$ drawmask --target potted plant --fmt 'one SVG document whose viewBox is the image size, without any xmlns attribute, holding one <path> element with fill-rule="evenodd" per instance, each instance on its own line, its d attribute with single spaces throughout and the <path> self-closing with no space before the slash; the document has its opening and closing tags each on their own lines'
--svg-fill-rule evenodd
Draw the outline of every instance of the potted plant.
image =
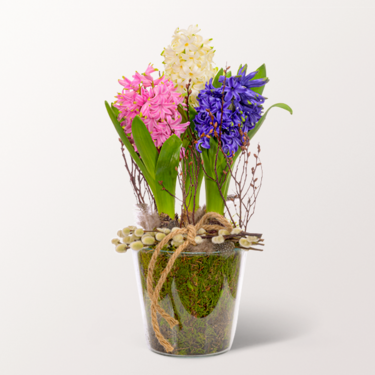
<svg viewBox="0 0 375 375">
<path fill-rule="evenodd" d="M 265 98 L 262 94 L 268 80 L 265 65 L 248 74 L 246 64 L 233 73 L 229 67 L 219 70 L 213 66 L 214 51 L 210 39 L 206 40 L 201 37 L 197 26 L 191 26 L 186 30 L 176 29 L 171 45 L 163 50 L 165 72 L 155 76 L 157 70 L 150 64 L 143 74 L 136 72 L 132 79 L 124 78 L 118 81 L 124 87 L 112 104 L 104 103 L 120 138 L 121 150 L 137 202 L 137 226 L 131 225 L 117 232 L 118 236 L 112 242 L 120 254 L 132 248 L 147 340 L 151 350 L 160 354 L 180 356 L 195 356 L 220 354 L 230 349 L 235 333 L 247 250 L 261 251 L 263 244 L 262 234 L 248 232 L 247 227 L 254 211 L 263 176 L 259 144 L 255 153 L 250 153 L 250 141 L 262 125 L 270 108 L 277 107 L 293 112 L 287 104 L 275 104 L 263 113 Z M 199 203 L 203 179 L 205 188 L 206 206 Z"/>
</svg>

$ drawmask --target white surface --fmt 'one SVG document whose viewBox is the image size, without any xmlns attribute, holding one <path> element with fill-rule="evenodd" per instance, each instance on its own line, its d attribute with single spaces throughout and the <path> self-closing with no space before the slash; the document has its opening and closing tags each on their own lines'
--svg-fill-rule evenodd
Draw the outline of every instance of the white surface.
<svg viewBox="0 0 375 375">
<path fill-rule="evenodd" d="M 1 257 L 0 265 L 0 373 L 6 375 L 115 374 L 305 374 L 375 374 L 375 367 L 371 356 L 374 352 L 374 214 L 375 210 L 374 145 L 374 21 L 375 12 L 371 1 L 270 1 L 254 3 L 246 1 L 187 2 L 165 1 L 128 2 L 122 1 L 39 1 L 2 1 L 0 14 L 0 91 L 0 172 Z M 237 334 L 232 351 L 224 355 L 205 359 L 182 360 L 155 355 L 146 349 L 131 254 L 116 254 L 109 242 L 119 228 L 132 223 L 133 197 L 121 157 L 117 137 L 104 109 L 104 100 L 111 100 L 120 88 L 116 79 L 144 69 L 150 61 L 161 68 L 161 51 L 169 42 L 175 28 L 198 22 L 204 36 L 214 38 L 217 65 L 247 63 L 255 69 L 265 61 L 271 81 L 265 91 L 269 104 L 287 102 L 295 111 L 293 116 L 279 109 L 273 110 L 255 140 L 261 143 L 266 178 L 251 229 L 263 232 L 266 239 L 265 253 L 249 253 Z"/>
</svg>

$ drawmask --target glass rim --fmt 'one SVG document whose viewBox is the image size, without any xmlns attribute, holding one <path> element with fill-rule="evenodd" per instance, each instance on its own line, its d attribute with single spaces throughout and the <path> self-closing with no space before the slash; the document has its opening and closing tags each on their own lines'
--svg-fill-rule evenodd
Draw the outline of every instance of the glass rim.
<svg viewBox="0 0 375 375">
<path fill-rule="evenodd" d="M 178 255 L 221 255 L 224 253 L 220 251 L 215 251 L 207 253 L 208 252 L 196 252 L 186 251 L 183 251 Z M 147 252 L 154 252 L 155 250 L 156 249 L 148 248 L 144 248 L 140 250 L 136 250 L 130 249 L 133 251 L 138 253 L 138 252 L 146 250 L 150 250 Z M 160 253 L 172 254 L 176 252 L 172 250 L 161 250 Z M 241 248 L 236 247 L 232 250 L 238 252 L 240 252 L 244 250 Z"/>
</svg>

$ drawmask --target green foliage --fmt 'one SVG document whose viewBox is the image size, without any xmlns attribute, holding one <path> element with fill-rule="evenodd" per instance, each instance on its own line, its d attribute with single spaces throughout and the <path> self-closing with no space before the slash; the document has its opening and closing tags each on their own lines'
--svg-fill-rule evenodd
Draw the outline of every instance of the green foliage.
<svg viewBox="0 0 375 375">
<path fill-rule="evenodd" d="M 195 176 L 197 168 L 197 164 L 201 161 L 199 154 L 197 160 L 192 152 L 192 148 L 196 146 L 193 142 L 192 134 L 195 134 L 195 129 L 194 120 L 197 113 L 194 107 L 189 104 L 189 115 L 190 123 L 189 127 L 182 136 L 183 146 L 186 150 L 190 150 L 187 153 L 188 158 L 182 160 L 182 167 L 183 171 L 189 170 L 190 171 L 186 176 L 185 186 L 184 187 L 186 194 L 187 207 L 190 212 L 199 208 L 200 196 L 201 185 L 203 180 L 203 170 L 201 165 L 198 174 L 198 181 L 196 195 L 194 200 L 194 190 L 190 187 L 192 183 L 192 175 Z M 180 105 L 178 109 L 183 118 L 183 123 L 188 121 L 186 110 Z"/>
<path fill-rule="evenodd" d="M 175 208 L 175 198 L 162 189 L 161 185 L 157 183 L 163 180 L 163 186 L 173 195 L 175 195 L 176 186 L 176 182 L 178 171 L 177 171 L 180 159 L 180 150 L 183 142 L 175 135 L 173 135 L 165 141 L 160 152 L 157 162 L 156 169 L 156 179 L 158 195 L 158 200 L 159 206 L 163 208 L 163 211 L 158 211 L 167 213 L 172 219 L 174 218 Z"/>
<path fill-rule="evenodd" d="M 291 114 L 293 114 L 292 108 L 287 105 L 288 104 L 281 103 L 277 103 L 268 108 L 268 109 L 264 114 L 260 120 L 258 122 L 255 127 L 248 132 L 248 135 L 250 139 L 256 134 L 265 120 L 268 113 L 271 109 L 272 108 L 276 107 L 281 108 L 288 111 Z"/>
<path fill-rule="evenodd" d="M 222 82 L 221 84 L 219 81 L 220 76 L 222 76 L 224 71 L 223 72 L 223 68 L 221 68 L 216 75 L 213 81 L 213 86 L 216 88 L 218 88 L 222 86 Z"/>
<path fill-rule="evenodd" d="M 223 172 L 227 166 L 227 162 L 225 157 L 221 151 L 217 152 L 218 148 L 218 142 L 216 138 L 212 137 L 210 139 L 210 149 L 202 149 L 202 153 L 201 153 L 206 173 L 205 176 L 206 200 L 206 204 L 207 212 L 216 212 L 222 215 L 224 214 L 224 202 L 221 195 L 218 187 L 216 181 L 212 181 L 212 179 L 216 180 L 215 166 L 216 154 L 217 154 L 217 158 L 216 167 L 217 175 L 219 179 L 223 176 Z M 222 194 L 226 199 L 225 189 L 222 189 Z M 229 172 L 225 180 L 230 180 Z"/>
<path fill-rule="evenodd" d="M 217 353 L 225 350 L 229 347 L 237 295 L 241 260 L 241 250 L 236 250 L 228 258 L 218 254 L 196 254 L 182 253 L 177 259 L 161 290 L 159 301 L 162 308 L 179 321 L 179 325 L 171 329 L 165 320 L 158 315 L 161 332 L 171 343 L 175 348 L 172 354 L 179 355 L 200 355 Z M 148 324 L 148 335 L 152 349 L 165 353 L 163 348 L 155 337 L 151 322 L 150 301 L 147 291 L 147 280 L 148 266 L 154 251 L 143 250 L 137 253 L 141 280 L 142 292 L 146 310 L 146 317 Z M 154 273 L 155 284 L 165 268 L 173 252 L 162 251 L 157 260 Z"/>
<path fill-rule="evenodd" d="M 204 163 L 204 167 L 209 177 L 205 175 L 206 193 L 206 203 L 208 212 L 213 211 L 223 215 L 224 211 L 224 203 L 223 198 L 226 199 L 228 192 L 231 178 L 228 168 L 226 168 L 227 164 L 225 156 L 220 152 L 218 153 L 216 170 L 218 177 L 224 181 L 220 192 L 216 182 L 211 180 L 209 176 L 216 180 L 215 167 L 215 162 L 218 143 L 215 138 L 211 137 L 210 142 L 210 149 L 202 149 L 202 158 Z M 253 129 L 248 132 L 248 135 L 250 139 L 255 135 L 265 120 L 268 113 L 271 108 L 276 107 L 282 108 L 289 111 L 292 115 L 292 109 L 287 105 L 282 103 L 278 103 L 270 107 L 264 114 Z M 268 77 L 267 76 L 265 63 L 257 69 L 257 73 L 253 79 L 259 79 Z M 219 77 L 224 74 L 222 68 L 215 77 L 213 84 L 216 88 L 223 86 L 219 81 Z M 263 92 L 265 86 L 252 88 L 253 91 L 261 95 Z M 232 169 L 235 167 L 235 162 L 241 151 L 239 148 L 233 159 Z M 222 177 L 225 169 L 227 173 L 225 180 Z M 231 76 L 231 72 L 227 72 L 227 77 Z M 242 66 L 242 64 L 238 70 L 237 75 Z"/>
<path fill-rule="evenodd" d="M 257 72 L 253 79 L 255 80 L 256 79 L 266 78 L 267 77 L 266 72 L 266 68 L 265 64 L 263 64 L 256 70 Z M 251 88 L 251 90 L 261 95 L 262 95 L 263 91 L 264 91 L 265 85 L 264 86 Z"/>
<path fill-rule="evenodd" d="M 133 137 L 139 153 L 143 162 L 152 178 L 156 179 L 155 178 L 156 174 L 156 166 L 158 159 L 158 152 L 156 148 L 149 132 L 146 126 L 143 122 L 139 116 L 135 116 L 132 123 L 132 131 Z"/>
<path fill-rule="evenodd" d="M 111 107 L 108 103 L 109 102 L 105 101 L 105 105 L 109 116 L 110 117 L 115 128 L 120 138 L 132 157 L 139 167 L 148 182 L 151 177 L 149 174 L 147 169 L 141 160 L 138 156 L 134 149 L 120 124 L 117 119 L 117 117 Z"/>
<path fill-rule="evenodd" d="M 120 124 L 117 119 L 116 109 L 105 102 L 106 109 L 119 136 L 125 146 L 133 159 L 139 167 L 150 187 L 154 196 L 159 213 L 167 213 L 172 219 L 175 214 L 175 198 L 165 191 L 159 183 L 161 180 L 164 186 L 171 194 L 175 193 L 177 173 L 175 168 L 178 167 L 179 161 L 180 150 L 182 146 L 182 141 L 176 135 L 172 135 L 163 145 L 159 154 L 145 125 L 140 117 L 136 116 L 133 121 L 132 126 L 132 134 L 140 156 L 138 156 Z"/>
</svg>

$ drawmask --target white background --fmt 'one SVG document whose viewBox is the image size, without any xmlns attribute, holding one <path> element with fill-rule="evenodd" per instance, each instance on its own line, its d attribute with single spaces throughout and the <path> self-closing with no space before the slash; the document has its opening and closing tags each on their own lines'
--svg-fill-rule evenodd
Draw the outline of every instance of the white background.
<svg viewBox="0 0 375 375">
<path fill-rule="evenodd" d="M 322 374 L 374 374 L 374 270 L 375 252 L 374 237 L 375 189 L 374 164 L 375 10 L 369 1 L 262 1 L 215 1 L 49 1 L 2 1 L 0 12 L 0 184 L 1 246 L 0 261 L 0 373 L 5 375 L 116 374 Z M 184 360 L 159 356 L 146 349 L 131 254 L 116 254 L 110 242 L 118 229 L 133 223 L 133 196 L 120 153 L 117 137 L 104 108 L 104 100 L 111 101 L 120 88 L 117 79 L 144 70 L 149 62 L 162 69 L 160 52 L 169 44 L 175 27 L 183 28 L 198 22 L 204 37 L 214 38 L 217 66 L 247 64 L 254 69 L 266 62 L 270 81 L 265 91 L 269 104 L 287 102 L 294 110 L 293 117 L 281 109 L 273 109 L 254 141 L 261 144 L 265 174 L 264 183 L 251 229 L 263 233 L 266 240 L 265 253 L 249 253 L 235 343 L 230 353 L 217 357 Z"/>
</svg>

